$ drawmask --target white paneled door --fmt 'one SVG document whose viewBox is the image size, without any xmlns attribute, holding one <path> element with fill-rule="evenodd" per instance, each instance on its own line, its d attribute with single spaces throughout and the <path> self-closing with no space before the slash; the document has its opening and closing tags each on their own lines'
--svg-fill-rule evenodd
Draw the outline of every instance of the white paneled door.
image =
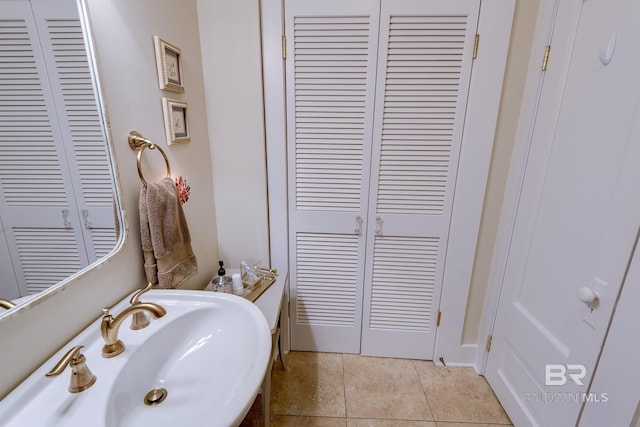
<svg viewBox="0 0 640 427">
<path fill-rule="evenodd" d="M 633 0 L 617 2 L 615 8 L 607 1 L 597 1 L 571 4 L 561 2 L 554 37 L 558 45 L 571 46 L 568 56 L 552 56 L 547 77 L 544 83 L 508 256 L 491 348 L 485 375 L 516 426 L 574 426 L 584 401 L 601 401 L 608 390 L 588 389 L 618 293 L 626 272 L 640 223 L 640 200 L 637 190 L 640 179 L 640 79 L 640 60 L 635 51 L 640 32 L 637 22 L 640 6 Z"/>
<path fill-rule="evenodd" d="M 292 349 L 349 352 L 373 355 L 430 359 L 433 355 L 436 322 L 462 134 L 480 1 L 408 0 L 306 2 L 299 0 L 285 1 L 287 115 L 288 125 L 290 249 L 292 282 L 291 297 Z"/>
</svg>

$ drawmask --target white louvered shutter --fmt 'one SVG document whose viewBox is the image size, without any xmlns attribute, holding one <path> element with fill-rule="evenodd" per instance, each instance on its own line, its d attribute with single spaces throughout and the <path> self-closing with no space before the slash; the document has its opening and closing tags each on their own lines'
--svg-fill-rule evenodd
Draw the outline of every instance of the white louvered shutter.
<svg viewBox="0 0 640 427">
<path fill-rule="evenodd" d="M 50 80 L 63 137 L 66 159 L 76 196 L 77 206 L 89 263 L 105 256 L 115 247 L 116 239 L 113 193 L 114 184 L 112 180 L 107 149 L 107 143 L 97 98 L 76 2 L 65 0 L 31 0 L 49 76 L 55 76 Z"/>
<path fill-rule="evenodd" d="M 370 196 L 367 258 L 362 335 L 362 353 L 369 355 L 430 359 L 433 355 L 437 314 L 442 283 L 447 242 L 472 62 L 472 54 L 479 10 L 479 0 L 382 0 L 375 123 Z"/>
<path fill-rule="evenodd" d="M 359 353 L 360 343 L 364 267 L 366 216 L 374 96 L 378 7 L 374 2 L 363 2 L 287 0 L 285 7 L 287 43 L 287 86 L 289 181 L 289 203 L 291 274 L 291 325 L 292 345 L 295 350 L 314 350 Z"/>
<path fill-rule="evenodd" d="M 314 2 L 287 0 L 285 4 L 285 30 L 287 37 L 287 87 L 291 285 L 291 343 L 294 350 L 354 352 L 371 355 L 430 359 L 433 355 L 436 316 L 441 286 L 471 69 L 473 45 L 479 10 L 479 0 L 383 0 L 379 2 L 342 1 Z M 357 215 L 361 220 L 362 235 L 355 233 Z"/>
</svg>

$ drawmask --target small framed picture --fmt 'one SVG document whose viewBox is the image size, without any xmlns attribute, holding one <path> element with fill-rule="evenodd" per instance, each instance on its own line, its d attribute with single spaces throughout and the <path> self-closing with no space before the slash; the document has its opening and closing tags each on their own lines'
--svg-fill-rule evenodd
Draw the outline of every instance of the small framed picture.
<svg viewBox="0 0 640 427">
<path fill-rule="evenodd" d="M 154 40 L 156 55 L 157 70 L 159 85 L 160 89 L 167 90 L 180 93 L 184 93 L 184 88 L 182 68 L 182 61 L 181 50 L 175 46 L 163 40 L 157 36 L 154 36 Z"/>
<path fill-rule="evenodd" d="M 168 145 L 179 143 L 185 143 L 190 142 L 190 137 L 188 119 L 188 109 L 186 103 L 171 99 L 163 98 L 163 107 L 165 127 L 166 136 Z"/>
</svg>

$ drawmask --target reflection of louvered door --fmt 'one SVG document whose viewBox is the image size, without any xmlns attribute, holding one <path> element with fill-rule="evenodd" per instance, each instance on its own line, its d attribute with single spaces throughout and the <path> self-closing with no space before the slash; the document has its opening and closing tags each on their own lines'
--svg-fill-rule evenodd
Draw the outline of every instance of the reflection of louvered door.
<svg viewBox="0 0 640 427">
<path fill-rule="evenodd" d="M 293 349 L 350 352 L 362 353 L 404 357 L 432 358 L 435 323 L 446 244 L 471 64 L 471 54 L 480 1 L 446 0 L 383 0 L 379 2 L 332 1 L 311 3 L 300 0 L 285 1 L 285 30 L 287 34 L 287 97 L 290 176 L 289 203 L 291 278 L 291 344 Z"/>
<path fill-rule="evenodd" d="M 113 192 L 113 184 L 101 114 L 99 107 L 76 3 L 66 0 L 31 0 L 49 76 L 56 76 L 50 80 L 61 130 L 64 136 L 66 161 L 71 171 L 72 184 L 76 194 L 79 224 L 82 229 L 88 258 L 90 263 L 105 256 L 115 247 L 116 241 Z"/>
<path fill-rule="evenodd" d="M 82 234 L 79 228 L 74 196 L 70 186 L 71 172 L 63 166 L 65 162 L 60 125 L 55 118 L 55 104 L 49 83 L 30 3 L 26 1 L 2 1 L 2 47 L 3 57 L 0 90 L 0 169 L 3 199 L 1 215 L 13 263 L 13 269 L 20 285 L 22 295 L 42 290 L 88 264 L 83 247 Z"/>
<path fill-rule="evenodd" d="M 0 49 L 2 57 L 0 65 L 0 216 L 12 260 L 2 260 L 3 269 L 11 264 L 23 295 L 43 290 L 76 272 L 106 252 L 106 245 L 114 246 L 115 238 L 111 181 L 104 138 L 94 100 L 92 108 L 88 97 L 95 98 L 75 2 L 27 1 L 11 1 L 1 0 L 3 15 L 0 19 Z M 86 201 L 100 200 L 102 211 L 108 204 L 106 221 L 99 221 L 97 213 Z M 89 221 L 95 222 L 101 229 L 97 234 L 88 229 Z M 82 210 L 87 212 L 85 222 Z"/>
</svg>

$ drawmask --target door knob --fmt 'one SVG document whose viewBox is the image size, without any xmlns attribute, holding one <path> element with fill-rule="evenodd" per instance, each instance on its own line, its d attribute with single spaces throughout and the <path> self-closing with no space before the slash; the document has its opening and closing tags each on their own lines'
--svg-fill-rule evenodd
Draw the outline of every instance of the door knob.
<svg viewBox="0 0 640 427">
<path fill-rule="evenodd" d="M 591 304 L 595 302 L 599 297 L 599 294 L 591 288 L 584 286 L 579 289 L 578 294 L 579 299 L 586 304 Z"/>
<path fill-rule="evenodd" d="M 65 229 L 72 229 L 73 227 L 70 221 L 69 220 L 69 210 L 67 209 L 62 209 L 62 212 L 61 210 L 64 225 Z"/>
<path fill-rule="evenodd" d="M 381 235 L 382 233 L 382 225 L 383 221 L 381 217 L 377 216 L 376 219 L 376 223 L 375 234 L 377 235 Z"/>
<path fill-rule="evenodd" d="M 358 235 L 358 236 L 361 235 L 361 229 L 362 221 L 362 217 L 358 215 L 355 219 L 356 221 L 356 225 L 354 231 L 354 233 Z"/>
</svg>

